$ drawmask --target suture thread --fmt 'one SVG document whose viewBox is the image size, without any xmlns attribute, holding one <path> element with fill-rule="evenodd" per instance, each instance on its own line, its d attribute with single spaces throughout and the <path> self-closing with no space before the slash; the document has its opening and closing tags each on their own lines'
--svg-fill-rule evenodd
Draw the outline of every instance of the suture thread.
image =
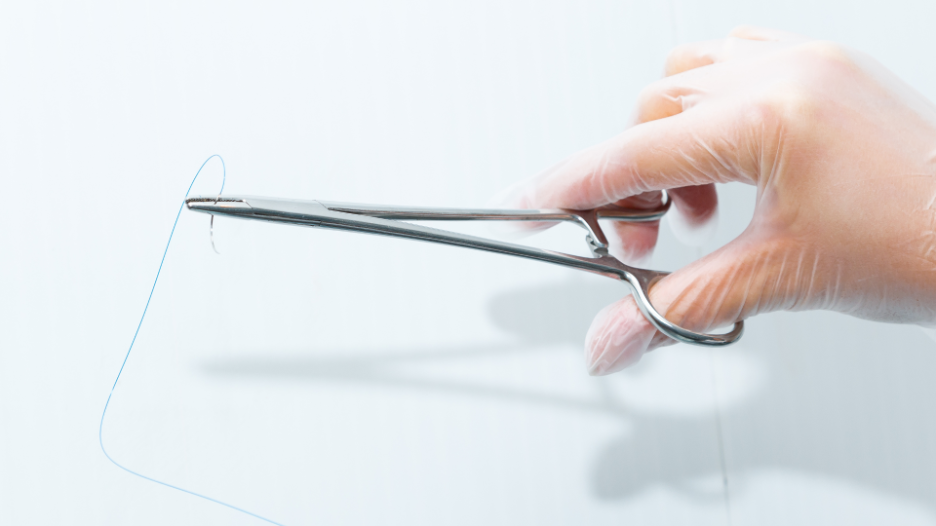
<svg viewBox="0 0 936 526">
<path fill-rule="evenodd" d="M 103 453 L 109 461 L 119 468 L 135 476 L 226 507 L 277 526 L 285 526 L 280 523 L 249 511 L 211 497 L 171 484 L 153 478 L 132 470 L 120 464 L 109 455 L 104 445 L 102 435 L 104 419 L 116 386 L 125 367 L 147 313 L 152 298 L 181 213 L 185 205 L 184 201 L 188 196 L 195 182 L 198 178 L 202 170 L 211 159 L 217 157 L 222 165 L 222 183 L 219 195 L 223 192 L 226 176 L 226 167 L 222 157 L 218 154 L 214 154 L 205 160 L 196 173 L 186 192 L 176 216 L 150 292 L 130 345 L 107 398 L 99 425 L 99 443 Z M 214 245 L 212 237 L 212 246 Z"/>
</svg>

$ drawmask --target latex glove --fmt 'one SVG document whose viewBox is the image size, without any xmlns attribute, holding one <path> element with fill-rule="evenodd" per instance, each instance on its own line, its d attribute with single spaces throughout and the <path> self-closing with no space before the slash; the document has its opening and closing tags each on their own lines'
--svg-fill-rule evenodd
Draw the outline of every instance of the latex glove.
<svg viewBox="0 0 936 526">
<path fill-rule="evenodd" d="M 677 209 L 689 224 L 705 224 L 715 213 L 717 199 L 713 184 L 737 181 L 757 186 L 755 217 L 746 230 L 728 245 L 659 281 L 650 291 L 651 302 L 670 320 L 691 330 L 708 331 L 760 313 L 781 310 L 829 309 L 872 320 L 934 325 L 936 313 L 936 107 L 868 56 L 836 44 L 767 29 L 741 26 L 726 39 L 680 46 L 670 54 L 666 65 L 667 77 L 647 87 L 639 98 L 635 126 L 608 141 L 577 154 L 538 177 L 513 189 L 506 201 L 516 207 L 589 209 L 612 204 L 657 204 L 660 189 L 669 189 Z M 647 323 L 630 296 L 602 310 L 587 335 L 586 354 L 590 374 L 613 373 L 636 361 L 646 350 L 672 342 Z M 626 260 L 646 254 L 655 244 L 658 224 L 617 224 L 616 255 Z"/>
</svg>

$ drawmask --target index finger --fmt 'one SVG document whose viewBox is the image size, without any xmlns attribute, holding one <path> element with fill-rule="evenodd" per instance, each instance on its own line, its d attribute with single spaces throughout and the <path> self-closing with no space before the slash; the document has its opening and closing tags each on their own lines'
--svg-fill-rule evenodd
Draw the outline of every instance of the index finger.
<svg viewBox="0 0 936 526">
<path fill-rule="evenodd" d="M 629 197 L 647 192 L 720 182 L 739 181 L 753 183 L 757 158 L 745 155 L 748 132 L 752 129 L 745 112 L 733 112 L 722 104 L 696 108 L 664 119 L 642 123 L 605 142 L 578 153 L 530 182 L 523 191 L 525 206 L 541 208 L 591 209 L 612 204 Z"/>
</svg>

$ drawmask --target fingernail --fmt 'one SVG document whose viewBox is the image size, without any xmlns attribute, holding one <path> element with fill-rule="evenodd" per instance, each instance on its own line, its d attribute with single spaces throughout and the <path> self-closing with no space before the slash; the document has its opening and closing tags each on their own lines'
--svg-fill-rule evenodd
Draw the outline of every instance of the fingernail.
<svg viewBox="0 0 936 526">
<path fill-rule="evenodd" d="M 586 362 L 588 373 L 593 376 L 601 376 L 617 372 L 637 362 L 647 349 L 655 331 L 642 315 L 633 300 L 629 298 L 605 308 L 597 315 L 590 328 L 586 337 Z"/>
</svg>

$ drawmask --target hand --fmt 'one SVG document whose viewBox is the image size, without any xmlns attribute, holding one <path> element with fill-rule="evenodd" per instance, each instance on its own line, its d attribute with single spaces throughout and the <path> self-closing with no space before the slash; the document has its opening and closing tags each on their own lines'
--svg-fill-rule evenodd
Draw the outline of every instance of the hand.
<svg viewBox="0 0 936 526">
<path fill-rule="evenodd" d="M 608 205 L 645 206 L 659 202 L 659 190 L 668 190 L 678 211 L 690 225 L 705 225 L 716 212 L 717 198 L 713 183 L 737 181 L 757 186 L 756 209 L 749 227 L 728 245 L 659 281 L 650 291 L 651 301 L 668 319 L 691 330 L 708 331 L 760 313 L 781 310 L 829 309 L 868 319 L 926 325 L 936 324 L 936 107 L 871 58 L 841 45 L 768 29 L 741 26 L 726 39 L 690 44 L 675 49 L 666 61 L 666 77 L 647 87 L 640 96 L 634 126 L 608 141 L 581 152 L 510 192 L 509 203 L 516 207 L 590 209 Z M 604 309 L 593 322 L 585 344 L 590 374 L 612 374 L 637 360 L 647 350 L 673 342 L 655 331 L 629 297 Z M 618 224 L 613 228 L 615 255 L 625 260 L 646 255 L 655 245 L 658 224 Z"/>
</svg>

